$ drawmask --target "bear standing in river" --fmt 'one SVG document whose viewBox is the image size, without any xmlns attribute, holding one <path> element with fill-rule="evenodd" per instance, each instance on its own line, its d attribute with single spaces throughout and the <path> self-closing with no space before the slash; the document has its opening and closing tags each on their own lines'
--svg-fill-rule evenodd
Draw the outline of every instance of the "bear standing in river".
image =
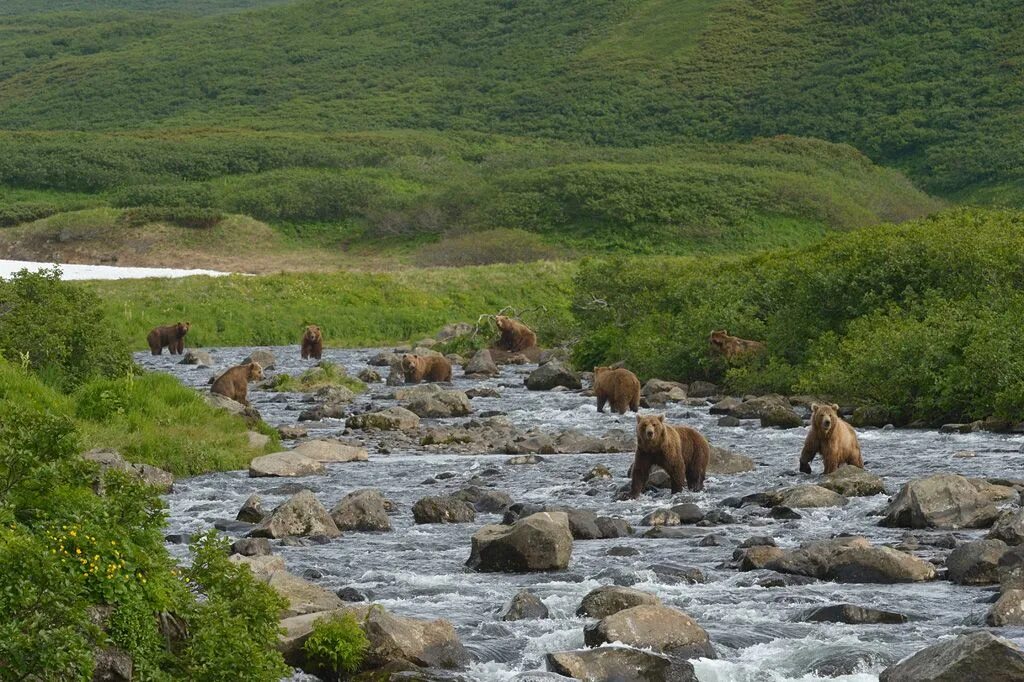
<svg viewBox="0 0 1024 682">
<path fill-rule="evenodd" d="M 832 473 L 842 464 L 849 464 L 860 468 L 864 468 L 857 437 L 853 428 L 838 415 L 838 405 L 813 403 L 812 408 L 811 425 L 800 458 L 800 472 L 811 473 L 810 463 L 820 451 L 824 464 L 824 474 Z"/>
<path fill-rule="evenodd" d="M 706 472 L 710 459 L 710 444 L 697 430 L 684 426 L 673 426 L 666 423 L 664 415 L 650 416 L 637 415 L 637 447 L 633 464 L 630 497 L 636 499 L 646 486 L 652 466 L 659 466 L 669 474 L 673 493 L 679 493 L 685 484 L 691 491 L 697 492 L 703 489 Z"/>
<path fill-rule="evenodd" d="M 494 319 L 501 334 L 500 338 L 496 345 L 499 349 L 514 353 L 523 351 L 537 346 L 537 337 L 534 331 L 523 323 L 505 316 L 499 315 Z"/>
<path fill-rule="evenodd" d="M 248 364 L 238 365 L 230 368 L 216 378 L 211 388 L 211 393 L 219 394 L 246 406 L 250 405 L 247 395 L 248 382 L 262 380 L 264 376 L 263 370 L 260 364 L 253 362 Z"/>
<path fill-rule="evenodd" d="M 709 346 L 712 351 L 721 355 L 729 362 L 737 362 L 763 353 L 766 349 L 765 345 L 760 342 L 729 335 L 726 330 L 717 330 L 712 332 L 709 338 Z"/>
<path fill-rule="evenodd" d="M 173 325 L 154 327 L 147 336 L 147 342 L 153 355 L 161 355 L 164 347 L 168 348 L 170 354 L 182 354 L 184 349 L 184 337 L 188 332 L 191 326 L 190 322 L 179 322 Z"/>
<path fill-rule="evenodd" d="M 404 375 L 405 381 L 409 383 L 419 383 L 425 380 L 429 382 L 450 382 L 452 378 L 452 367 L 450 361 L 442 356 L 419 356 L 405 353 L 402 357 L 401 364 Z"/>
<path fill-rule="evenodd" d="M 321 359 L 323 347 L 323 342 L 321 330 L 318 325 L 310 325 L 306 327 L 301 344 L 301 357 L 303 360 L 311 358 L 316 359 Z"/>
<path fill-rule="evenodd" d="M 594 367 L 593 391 L 597 401 L 598 412 L 603 412 L 606 403 L 610 403 L 612 411 L 623 414 L 629 409 L 634 412 L 638 412 L 641 392 L 641 383 L 634 373 L 624 368 L 600 367 Z"/>
</svg>

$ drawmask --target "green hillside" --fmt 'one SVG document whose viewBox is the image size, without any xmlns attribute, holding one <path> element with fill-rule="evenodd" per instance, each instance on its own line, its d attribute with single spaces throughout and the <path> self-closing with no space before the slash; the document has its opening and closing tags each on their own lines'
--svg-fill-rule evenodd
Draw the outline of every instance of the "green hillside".
<svg viewBox="0 0 1024 682">
<path fill-rule="evenodd" d="M 740 141 L 788 133 L 850 144 L 878 162 L 900 168 L 930 192 L 1016 204 L 1024 197 L 1024 134 L 1017 122 L 1024 109 L 1024 17 L 1012 0 L 917 0 L 852 4 L 843 0 L 712 0 L 677 2 L 666 0 L 438 0 L 428 3 L 411 0 L 297 0 L 284 5 L 189 19 L 131 13 L 104 17 L 80 27 L 81 14 L 0 18 L 0 128 L 106 130 L 215 127 L 328 132 L 399 129 L 484 132 L 623 147 L 672 144 L 685 140 Z"/>
</svg>

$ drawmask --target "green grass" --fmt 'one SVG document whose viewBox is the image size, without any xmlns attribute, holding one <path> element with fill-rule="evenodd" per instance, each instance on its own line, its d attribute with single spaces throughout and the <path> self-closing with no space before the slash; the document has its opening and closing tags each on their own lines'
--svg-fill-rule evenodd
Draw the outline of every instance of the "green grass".
<svg viewBox="0 0 1024 682">
<path fill-rule="evenodd" d="M 569 304 L 574 264 L 541 262 L 531 264 L 409 270 L 392 273 L 285 274 L 268 276 L 192 277 L 176 281 L 173 287 L 153 280 L 132 280 L 80 283 L 101 297 L 106 320 L 139 351 L 145 349 L 145 336 L 152 327 L 175 320 L 192 321 L 187 345 L 198 347 L 252 345 L 297 344 L 307 323 L 321 326 L 326 346 L 363 347 L 403 342 L 434 333 L 447 322 L 474 321 L 483 313 L 492 314 L 508 306 L 531 311 L 525 318 L 537 327 L 543 339 L 561 338 L 570 322 Z"/>
<path fill-rule="evenodd" d="M 289 392 L 311 392 L 325 388 L 342 387 L 347 388 L 355 393 L 366 391 L 366 385 L 358 379 L 348 376 L 344 368 L 326 361 L 321 361 L 318 365 L 305 371 L 297 377 L 282 373 L 275 375 L 270 385 L 270 390 Z"/>
</svg>

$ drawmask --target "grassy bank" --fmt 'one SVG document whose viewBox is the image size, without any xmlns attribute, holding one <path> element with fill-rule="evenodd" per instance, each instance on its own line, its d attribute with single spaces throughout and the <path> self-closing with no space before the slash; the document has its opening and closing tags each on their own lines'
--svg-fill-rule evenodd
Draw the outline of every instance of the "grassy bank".
<svg viewBox="0 0 1024 682">
<path fill-rule="evenodd" d="M 880 226 L 830 238 L 815 246 L 754 256 L 711 259 L 595 260 L 584 264 L 576 280 L 574 311 L 581 324 L 583 341 L 576 350 L 577 361 L 584 366 L 623 360 L 642 375 L 676 379 L 708 378 L 724 382 L 732 390 L 819 393 L 856 404 L 878 407 L 891 420 L 963 421 L 993 416 L 1013 420 L 1024 420 L 1024 344 L 1019 333 L 1024 311 L 1024 213 L 1004 211 L 958 210 L 899 226 Z M 709 331 L 723 328 L 742 337 L 764 341 L 769 349 L 766 359 L 746 366 L 727 367 L 706 352 Z"/>
<path fill-rule="evenodd" d="M 353 347 L 400 343 L 433 334 L 447 322 L 476 321 L 480 314 L 493 313 L 510 306 L 526 313 L 525 319 L 538 328 L 543 341 L 549 342 L 563 338 L 570 323 L 569 305 L 575 265 L 565 262 L 540 262 L 532 264 L 410 270 L 388 273 L 285 274 L 256 277 L 235 276 L 220 278 L 196 277 L 173 281 L 131 280 L 85 283 L 78 285 L 100 296 L 106 321 L 137 350 L 146 349 L 145 336 L 152 327 L 181 319 L 193 322 L 186 344 L 195 347 L 297 344 L 306 324 L 319 324 L 328 346 Z"/>
</svg>

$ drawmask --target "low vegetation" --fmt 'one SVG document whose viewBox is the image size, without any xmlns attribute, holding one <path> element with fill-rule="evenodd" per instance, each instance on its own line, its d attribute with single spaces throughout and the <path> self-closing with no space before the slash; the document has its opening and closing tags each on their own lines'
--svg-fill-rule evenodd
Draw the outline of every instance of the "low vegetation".
<svg viewBox="0 0 1024 682">
<path fill-rule="evenodd" d="M 1024 215 L 1018 212 L 958 210 L 899 226 L 884 225 L 835 236 L 815 246 L 754 256 L 707 259 L 606 259 L 586 261 L 576 279 L 574 311 L 582 327 L 575 360 L 584 367 L 622 360 L 645 377 L 717 380 L 736 393 L 769 391 L 812 393 L 885 409 L 897 423 L 923 419 L 933 423 L 995 417 L 1018 421 L 1024 419 L 1024 345 L 1017 331 L 1024 317 Z M 767 358 L 730 368 L 708 353 L 708 332 L 723 328 L 742 337 L 766 342 Z"/>
<path fill-rule="evenodd" d="M 343 387 L 358 393 L 366 390 L 366 385 L 358 379 L 348 376 L 344 367 L 322 360 L 318 365 L 305 371 L 297 377 L 284 373 L 279 373 L 274 376 L 269 385 L 270 390 L 293 392 L 310 392 L 326 388 Z"/>
</svg>

